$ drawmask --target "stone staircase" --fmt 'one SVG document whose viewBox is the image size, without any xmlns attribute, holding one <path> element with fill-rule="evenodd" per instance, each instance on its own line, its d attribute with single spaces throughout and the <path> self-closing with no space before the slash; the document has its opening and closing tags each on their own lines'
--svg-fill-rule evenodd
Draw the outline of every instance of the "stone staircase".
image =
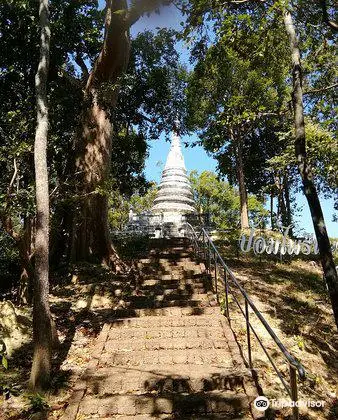
<svg viewBox="0 0 338 420">
<path fill-rule="evenodd" d="M 252 418 L 251 404 L 256 395 L 250 373 L 245 366 L 232 332 L 214 297 L 210 277 L 205 273 L 204 265 L 194 259 L 186 239 L 161 240 L 152 241 L 152 249 L 147 258 L 137 261 L 140 272 L 136 294 L 128 297 L 126 309 L 114 311 L 111 320 L 105 324 L 98 338 L 93 358 L 81 379 L 77 383 L 62 419 L 203 419 L 223 419 Z"/>
</svg>

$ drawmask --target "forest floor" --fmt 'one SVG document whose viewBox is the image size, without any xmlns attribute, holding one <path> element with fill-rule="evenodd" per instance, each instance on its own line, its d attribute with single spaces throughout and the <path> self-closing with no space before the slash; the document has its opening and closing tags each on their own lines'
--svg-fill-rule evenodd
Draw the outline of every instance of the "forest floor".
<svg viewBox="0 0 338 420">
<path fill-rule="evenodd" d="M 307 380 L 299 387 L 299 399 L 305 400 L 325 401 L 324 410 L 301 410 L 303 419 L 338 419 L 338 338 L 325 285 L 322 278 L 320 266 L 316 262 L 297 260 L 290 262 L 277 262 L 250 255 L 238 255 L 228 248 L 224 248 L 223 253 L 229 266 L 236 275 L 247 292 L 286 347 L 304 366 L 307 372 Z M 124 308 L 123 298 L 133 292 L 133 279 L 127 276 L 113 274 L 101 267 L 84 266 L 68 275 L 59 274 L 64 280 L 63 284 L 57 278 L 51 288 L 51 307 L 57 324 L 61 345 L 53 361 L 54 369 L 57 374 L 53 376 L 52 391 L 47 402 L 43 397 L 30 395 L 25 388 L 29 375 L 32 353 L 32 348 L 29 342 L 21 347 L 8 362 L 8 371 L 0 370 L 0 386 L 20 395 L 0 402 L 0 420 L 10 420 L 29 419 L 32 413 L 39 410 L 48 402 L 50 409 L 50 418 L 57 418 L 71 392 L 73 386 L 91 358 L 95 343 L 95 338 L 99 334 L 111 308 Z M 278 378 L 256 340 L 252 337 L 253 351 L 253 363 L 258 374 L 259 384 L 268 398 L 286 399 L 287 395 L 283 389 Z M 253 326 L 257 331 L 286 380 L 288 380 L 288 370 L 287 365 L 275 345 L 253 314 L 250 319 Z M 245 356 L 247 352 L 246 345 L 246 332 L 244 319 L 236 308 L 235 301 L 230 301 L 231 325 Z M 277 418 L 286 418 L 279 414 Z"/>
<path fill-rule="evenodd" d="M 0 369 L 0 387 L 9 390 L 11 397 L 7 400 L 0 401 L 0 420 L 23 420 L 34 419 L 34 413 L 48 406 L 50 415 L 57 414 L 63 407 L 77 379 L 83 372 L 87 364 L 91 359 L 95 341 L 112 309 L 123 307 L 122 295 L 130 293 L 129 289 L 131 282 L 127 275 L 115 275 L 108 270 L 99 266 L 84 265 L 75 269 L 72 274 L 66 273 L 59 273 L 52 280 L 50 299 L 51 310 L 57 326 L 60 345 L 54 355 L 53 362 L 53 369 L 55 373 L 52 378 L 51 392 L 47 399 L 37 395 L 32 395 L 27 389 L 33 350 L 30 339 L 9 358 L 7 371 Z M 25 310 L 27 318 L 31 321 L 31 311 Z M 18 313 L 22 312 L 23 308 L 15 308 Z"/>
</svg>

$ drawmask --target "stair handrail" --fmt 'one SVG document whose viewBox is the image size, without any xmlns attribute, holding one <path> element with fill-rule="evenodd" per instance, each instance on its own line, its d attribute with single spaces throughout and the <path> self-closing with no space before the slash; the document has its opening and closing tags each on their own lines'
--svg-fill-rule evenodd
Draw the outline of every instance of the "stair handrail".
<svg viewBox="0 0 338 420">
<path fill-rule="evenodd" d="M 227 266 L 210 236 L 203 226 L 198 234 L 190 223 L 187 222 L 183 225 L 188 228 L 189 232 L 185 231 L 185 235 L 193 242 L 195 254 L 199 255 L 201 248 L 205 259 L 207 263 L 206 265 L 211 275 L 211 259 L 214 259 L 215 271 L 215 290 L 218 303 L 219 301 L 219 296 L 217 284 L 217 259 L 224 269 L 225 295 L 225 315 L 231 324 L 229 308 L 229 293 L 230 293 L 246 320 L 246 327 L 248 351 L 248 363 L 251 370 L 253 367 L 251 353 L 251 347 L 250 330 L 253 332 L 259 343 L 282 383 L 288 394 L 294 403 L 292 408 L 294 420 L 299 418 L 299 411 L 296 403 L 298 400 L 297 372 L 301 380 L 305 380 L 306 374 L 303 366 L 286 348 L 248 295 L 243 286 L 239 283 L 231 269 Z M 268 353 L 264 345 L 250 322 L 249 315 L 249 306 L 253 311 L 265 328 L 278 347 L 289 364 L 290 380 L 290 387 L 285 381 L 280 371 Z M 228 276 L 241 293 L 245 301 L 245 310 L 243 310 L 237 298 L 231 289 Z"/>
</svg>

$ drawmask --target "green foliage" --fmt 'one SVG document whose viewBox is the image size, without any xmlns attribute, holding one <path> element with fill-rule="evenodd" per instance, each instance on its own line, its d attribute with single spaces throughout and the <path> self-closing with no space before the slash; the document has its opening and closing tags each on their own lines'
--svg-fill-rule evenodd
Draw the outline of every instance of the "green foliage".
<svg viewBox="0 0 338 420">
<path fill-rule="evenodd" d="M 123 238 L 120 237 L 115 240 L 114 243 L 120 257 L 127 261 L 131 261 L 138 258 L 145 257 L 149 250 L 149 238 L 146 236 L 139 235 L 141 236 L 136 236 L 130 237 L 130 236 Z"/>
<path fill-rule="evenodd" d="M 242 147 L 245 180 L 248 192 L 263 194 L 267 185 L 273 184 L 273 176 L 265 170 L 266 161 L 280 151 L 283 146 L 274 132 L 278 126 L 280 131 L 284 124 L 281 115 L 286 104 L 289 88 L 285 82 L 288 72 L 288 46 L 286 37 L 281 29 L 269 31 L 274 24 L 274 17 L 269 21 L 258 13 L 250 15 L 231 9 L 231 14 L 225 5 L 215 17 L 214 25 L 210 30 L 213 41 L 207 48 L 197 43 L 192 52 L 192 56 L 199 49 L 194 70 L 190 76 L 187 91 L 188 114 L 187 123 L 190 128 L 199 131 L 200 143 L 218 160 L 218 168 L 222 175 L 226 175 L 231 184 L 238 184 L 238 175 L 237 148 Z M 195 1 L 193 7 L 197 7 Z"/>
<path fill-rule="evenodd" d="M 294 339 L 299 349 L 303 351 L 305 350 L 305 346 L 304 337 L 300 335 L 296 335 L 298 336 L 294 336 Z"/>
<path fill-rule="evenodd" d="M 149 31 L 145 31 L 139 34 L 132 42 L 131 58 L 127 72 L 123 79 L 117 112 L 117 116 L 127 120 L 131 124 L 135 125 L 143 134 L 147 133 L 147 138 L 156 139 L 163 130 L 167 133 L 171 131 L 173 122 L 178 113 L 182 118 L 185 112 L 185 97 L 184 92 L 186 85 L 187 73 L 180 63 L 179 54 L 175 47 L 176 34 L 173 30 L 161 29 L 155 34 Z"/>
<path fill-rule="evenodd" d="M 308 157 L 314 176 L 318 190 L 326 196 L 333 196 L 336 201 L 336 206 L 338 209 L 338 145 L 337 140 L 331 131 L 309 118 L 306 119 L 306 133 Z M 283 152 L 275 156 L 268 161 L 269 168 L 273 171 L 277 170 L 281 171 L 292 170 L 295 174 L 297 163 L 294 153 L 293 136 L 292 131 L 277 134 L 284 143 L 285 145 Z"/>
<path fill-rule="evenodd" d="M 201 0 L 183 1 L 182 9 L 187 19 L 181 37 L 189 42 L 191 54 L 195 67 L 190 77 L 187 91 L 188 101 L 188 112 L 187 123 L 190 128 L 199 131 L 200 142 L 218 161 L 219 171 L 228 177 L 229 183 L 236 183 L 236 140 L 242 141 L 245 180 L 248 191 L 260 194 L 268 193 L 278 197 L 278 207 L 284 199 L 292 205 L 292 194 L 301 188 L 294 157 L 292 111 L 290 107 L 291 79 L 291 57 L 282 19 L 282 12 L 288 2 L 276 1 L 271 4 L 265 2 L 258 5 L 254 2 L 235 4 L 228 2 Z M 337 112 L 336 87 L 337 73 L 334 32 L 324 23 L 321 9 L 316 2 L 309 3 L 299 0 L 292 11 L 300 38 L 303 72 L 305 113 L 310 117 L 307 121 L 307 137 L 310 161 L 314 168 L 315 179 L 321 191 L 328 196 L 337 196 L 336 183 L 337 164 L 335 159 L 337 123 L 335 116 Z M 277 179 L 286 181 L 289 198 L 283 198 L 284 191 L 275 186 Z M 332 7 L 328 7 L 333 21 L 338 16 Z M 329 157 L 328 149 L 333 148 L 333 156 Z M 287 219 L 292 215 L 291 207 Z M 230 128 L 233 135 L 231 139 Z"/>
<path fill-rule="evenodd" d="M 225 293 L 221 295 L 219 299 L 219 303 L 222 314 L 226 315 L 226 297 Z M 228 304 L 230 305 L 233 301 L 233 299 L 231 295 L 229 293 L 228 298 Z"/>
<path fill-rule="evenodd" d="M 49 405 L 46 400 L 45 397 L 38 393 L 35 394 L 30 395 L 29 394 L 27 398 L 28 398 L 30 405 L 30 411 L 34 413 L 43 411 L 48 410 L 49 406 Z"/>
<path fill-rule="evenodd" d="M 3 368 L 7 370 L 8 368 L 8 361 L 6 357 L 6 348 L 4 343 L 0 341 L 1 348 L 0 350 L 0 354 L 1 364 Z"/>
<path fill-rule="evenodd" d="M 12 239 L 0 229 L 0 270 L 1 288 L 1 292 L 9 293 L 12 286 L 16 284 L 19 278 L 20 274 L 19 257 L 17 248 L 15 247 Z M 4 296 L 0 294 L 3 299 L 6 296 Z"/>
<path fill-rule="evenodd" d="M 219 179 L 215 173 L 207 171 L 198 174 L 196 170 L 190 173 L 190 179 L 194 193 L 194 197 L 197 209 L 199 213 L 211 213 L 211 222 L 215 225 L 216 229 L 222 230 L 237 227 L 240 217 L 240 203 L 238 191 L 227 182 Z M 248 199 L 249 215 L 251 220 L 256 222 L 266 216 L 267 212 L 264 208 L 264 203 L 254 195 L 249 195 Z"/>
<path fill-rule="evenodd" d="M 122 195 L 117 192 L 112 192 L 109 199 L 110 201 L 111 209 L 109 215 L 110 226 L 114 230 L 121 230 L 125 225 L 128 222 L 129 212 L 131 208 L 135 214 L 140 214 L 146 212 L 148 212 L 151 208 L 157 192 L 157 188 L 156 184 L 150 184 L 148 189 L 145 193 L 141 191 L 136 192 L 129 197 Z"/>
<path fill-rule="evenodd" d="M 128 199 L 136 192 L 143 197 L 149 186 L 144 175 L 144 165 L 148 152 L 148 141 L 159 136 L 162 131 L 169 132 L 175 112 L 182 113 L 186 72 L 180 67 L 178 54 L 175 48 L 175 33 L 164 29 L 155 34 L 146 31 L 131 41 L 131 57 L 126 74 L 119 82 L 121 86 L 117 109 L 110 111 L 114 131 L 110 181 L 100 187 L 100 193 L 112 195 L 111 205 L 116 204 L 116 214 L 123 206 L 123 202 Z M 84 102 L 83 91 L 88 75 L 102 45 L 104 22 L 104 13 L 96 0 L 85 0 L 77 3 L 67 0 L 50 0 L 51 42 L 51 59 L 48 84 L 49 106 L 49 123 L 48 156 L 51 199 L 51 234 L 53 251 L 61 244 L 67 242 L 71 208 L 74 201 L 74 139 Z M 39 35 L 38 4 L 35 0 L 6 1 L 0 3 L 0 45 L 2 52 L 0 70 L 0 100 L 2 104 L 0 111 L 0 170 L 3 175 L 0 179 L 0 216 L 11 216 L 15 233 L 22 235 L 25 219 L 35 215 L 33 149 L 35 129 L 35 92 L 34 81 L 39 55 Z M 115 87 L 108 84 L 103 85 L 99 95 L 108 96 Z M 113 224 L 122 224 L 123 212 L 117 215 Z M 68 255 L 66 249 L 59 255 Z M 11 183 L 12 187 L 9 194 L 8 188 Z"/>
</svg>

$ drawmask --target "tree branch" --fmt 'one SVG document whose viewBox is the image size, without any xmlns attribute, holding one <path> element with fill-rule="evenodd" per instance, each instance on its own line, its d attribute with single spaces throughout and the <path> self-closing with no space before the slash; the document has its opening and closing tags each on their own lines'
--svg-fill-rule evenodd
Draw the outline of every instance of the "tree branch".
<svg viewBox="0 0 338 420">
<path fill-rule="evenodd" d="M 338 23 L 330 20 L 329 17 L 329 13 L 328 15 L 326 0 L 320 0 L 321 8 L 322 8 L 323 18 L 324 22 L 332 29 L 335 31 L 338 31 Z"/>
<path fill-rule="evenodd" d="M 11 194 L 12 188 L 18 173 L 17 163 L 16 162 L 16 158 L 14 158 L 14 163 L 13 161 L 14 168 L 14 172 L 11 180 L 7 190 L 7 195 L 9 196 Z"/>
<path fill-rule="evenodd" d="M 126 28 L 130 28 L 133 24 L 137 22 L 139 18 L 145 14 L 145 13 L 150 12 L 162 5 L 169 5 L 171 2 L 171 0 L 133 0 L 132 4 L 125 16 L 125 24 Z"/>
<path fill-rule="evenodd" d="M 334 88 L 338 86 L 338 83 L 336 83 L 322 88 L 314 89 L 307 91 L 303 92 L 303 95 L 317 93 L 323 92 Z"/>
<path fill-rule="evenodd" d="M 227 3 L 235 4 L 239 4 L 251 2 L 255 2 L 262 3 L 266 2 L 266 0 L 228 0 Z"/>
<path fill-rule="evenodd" d="M 60 76 L 65 78 L 66 79 L 74 86 L 78 88 L 83 88 L 83 83 L 78 79 L 71 74 L 69 73 L 64 69 L 60 69 L 59 74 Z"/>
<path fill-rule="evenodd" d="M 0 220 L 4 229 L 8 235 L 12 237 L 15 241 L 19 241 L 20 240 L 20 236 L 14 229 L 12 219 L 8 213 L 8 209 L 10 202 L 10 196 L 13 189 L 13 186 L 18 174 L 18 170 L 17 165 L 16 158 L 14 158 L 14 172 L 8 187 L 7 190 L 6 204 L 4 209 L 0 213 Z"/>
<path fill-rule="evenodd" d="M 77 53 L 75 59 L 76 64 L 80 67 L 83 74 L 83 78 L 86 80 L 87 80 L 89 76 L 89 72 L 87 67 L 80 53 Z"/>
</svg>

